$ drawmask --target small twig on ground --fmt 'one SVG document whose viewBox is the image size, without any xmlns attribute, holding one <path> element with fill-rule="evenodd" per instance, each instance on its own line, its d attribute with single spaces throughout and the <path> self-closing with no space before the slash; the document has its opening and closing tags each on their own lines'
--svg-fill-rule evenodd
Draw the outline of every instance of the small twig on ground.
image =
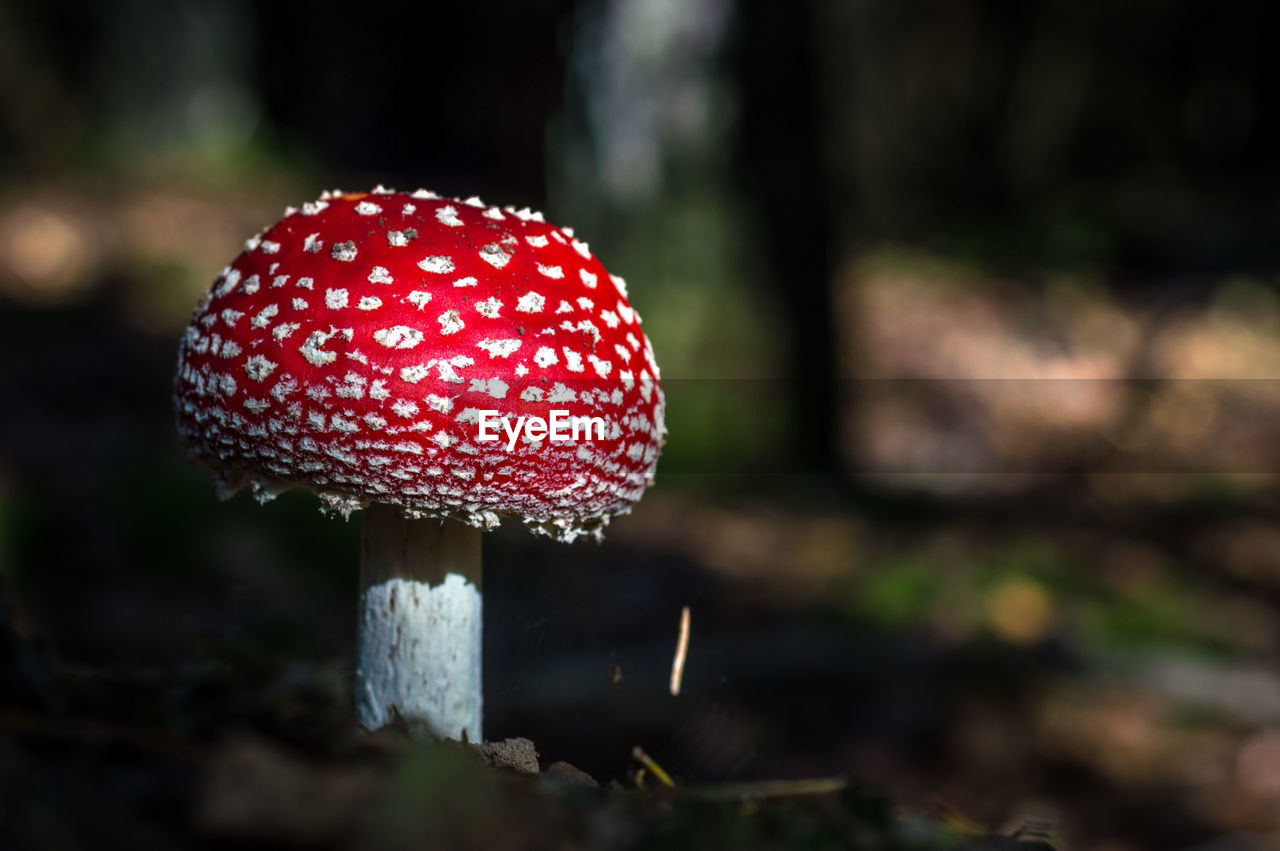
<svg viewBox="0 0 1280 851">
<path fill-rule="evenodd" d="M 637 745 L 633 749 L 632 756 L 660 782 L 667 787 L 674 788 L 675 784 L 670 775 L 657 764 L 641 747 Z"/>
<path fill-rule="evenodd" d="M 816 796 L 839 793 L 848 787 L 847 779 L 839 777 L 791 779 L 719 784 L 714 786 L 687 788 L 681 790 L 691 796 L 711 801 L 742 801 L 791 797 Z"/>
<path fill-rule="evenodd" d="M 691 616 L 689 607 L 685 606 L 682 611 L 677 644 L 671 672 L 670 690 L 671 696 L 678 696 L 680 692 L 683 674 L 688 647 Z"/>
</svg>

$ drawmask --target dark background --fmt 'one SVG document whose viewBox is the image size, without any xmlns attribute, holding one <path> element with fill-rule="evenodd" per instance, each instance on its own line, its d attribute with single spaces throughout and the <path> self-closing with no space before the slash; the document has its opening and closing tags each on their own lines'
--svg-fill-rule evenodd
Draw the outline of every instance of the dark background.
<svg viewBox="0 0 1280 851">
<path fill-rule="evenodd" d="M 637 743 L 686 784 L 844 774 L 907 812 L 996 832 L 1045 821 L 1066 848 L 1271 848 L 1280 830 L 1280 537 L 1275 484 L 1280 383 L 1280 136 L 1268 5 L 1242 2 L 539 0 L 429 4 L 0 1 L 0 627 L 0 829 L 34 846 L 80 848 L 98 830 L 139 848 L 228 840 L 337 841 L 227 817 L 214 781 L 226 752 L 311 764 L 345 728 L 354 633 L 358 523 L 326 518 L 300 493 L 259 508 L 244 495 L 223 504 L 176 440 L 169 396 L 178 336 L 198 295 L 254 231 L 326 188 L 417 187 L 534 207 L 576 230 L 629 286 L 664 371 L 671 435 L 655 487 L 601 544 L 554 545 L 508 525 L 486 539 L 486 734 L 533 738 L 543 756 L 627 785 Z M 695 624 L 683 695 L 665 693 L 676 624 L 686 604 Z M 170 750 L 207 749 L 175 769 Z"/>
</svg>

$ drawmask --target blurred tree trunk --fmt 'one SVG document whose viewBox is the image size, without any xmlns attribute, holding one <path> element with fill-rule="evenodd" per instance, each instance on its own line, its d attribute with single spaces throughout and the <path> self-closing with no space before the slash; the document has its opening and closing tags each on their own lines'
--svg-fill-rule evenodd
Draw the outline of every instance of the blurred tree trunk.
<svg viewBox="0 0 1280 851">
<path fill-rule="evenodd" d="M 788 4 L 747 2 L 739 4 L 735 70 L 739 79 L 742 126 L 739 139 L 740 173 L 747 177 L 744 188 L 754 207 L 757 241 L 767 261 L 766 277 L 776 286 L 789 328 L 791 362 L 785 372 L 794 417 L 792 457 L 802 470 L 826 470 L 838 463 L 835 435 L 835 346 L 831 299 L 831 211 L 821 147 L 822 129 L 816 85 L 811 0 L 796 0 Z"/>
</svg>

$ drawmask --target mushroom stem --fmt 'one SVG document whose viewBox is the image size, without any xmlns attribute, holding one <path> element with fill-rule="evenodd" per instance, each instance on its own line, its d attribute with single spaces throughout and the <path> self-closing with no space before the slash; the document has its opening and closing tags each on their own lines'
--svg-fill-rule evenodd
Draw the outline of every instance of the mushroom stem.
<svg viewBox="0 0 1280 851">
<path fill-rule="evenodd" d="M 398 507 L 373 503 L 364 512 L 355 699 L 359 724 L 372 731 L 392 719 L 393 706 L 405 720 L 423 722 L 438 736 L 481 741 L 482 689 L 481 664 L 482 618 L 481 577 L 481 531 L 451 520 L 406 518 Z"/>
</svg>

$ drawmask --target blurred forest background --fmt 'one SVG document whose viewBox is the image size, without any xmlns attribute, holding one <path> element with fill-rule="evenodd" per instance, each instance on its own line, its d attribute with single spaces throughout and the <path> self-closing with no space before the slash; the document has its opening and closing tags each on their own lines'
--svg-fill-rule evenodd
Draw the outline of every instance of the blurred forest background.
<svg viewBox="0 0 1280 851">
<path fill-rule="evenodd" d="M 531 737 L 543 755 L 625 784 L 636 743 L 684 783 L 845 775 L 902 808 L 996 831 L 1049 823 L 1058 846 L 1099 851 L 1280 848 L 1280 439 L 1280 108 L 1267 3 L 1156 0 L 1017 3 L 992 0 L 483 0 L 402 8 L 334 1 L 0 0 L 0 836 L 31 847 L 181 847 L 228 839 L 340 845 L 358 828 L 369 775 L 322 748 L 348 720 L 359 525 L 322 517 L 310 496 L 219 503 L 204 472 L 185 458 L 174 431 L 170 392 L 178 337 L 198 296 L 253 232 L 326 188 L 415 187 L 534 207 L 576 230 L 629 286 L 662 365 L 671 434 L 654 489 L 599 545 L 556 546 L 508 525 L 486 539 L 486 734 Z M 683 605 L 693 609 L 689 666 L 679 699 L 665 691 L 676 626 Z M 645 820 L 611 833 L 597 819 L 575 847 L 632 847 L 664 830 Z M 445 806 L 414 824 L 458 818 L 491 844 L 494 821 Z M 448 785 L 413 763 L 402 774 L 439 791 Z"/>
</svg>

